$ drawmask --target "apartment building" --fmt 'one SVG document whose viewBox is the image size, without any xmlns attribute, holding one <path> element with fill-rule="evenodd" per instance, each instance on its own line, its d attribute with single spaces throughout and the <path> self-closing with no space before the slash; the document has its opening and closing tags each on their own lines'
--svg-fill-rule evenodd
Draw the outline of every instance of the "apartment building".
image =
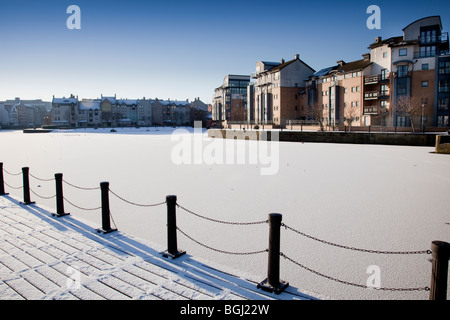
<svg viewBox="0 0 450 320">
<path fill-rule="evenodd" d="M 72 95 L 68 98 L 55 98 L 53 95 L 52 106 L 52 124 L 54 125 L 66 127 L 77 127 L 78 110 L 79 102 L 78 97 Z"/>
<path fill-rule="evenodd" d="M 435 92 L 436 97 L 437 97 L 435 105 L 434 121 L 437 127 L 450 127 L 450 61 L 450 54 L 447 52 L 442 54 L 438 57 L 437 64 L 438 68 L 437 68 Z"/>
<path fill-rule="evenodd" d="M 84 99 L 79 103 L 78 110 L 77 127 L 94 127 L 101 126 L 102 122 L 101 104 L 101 100 L 97 99 L 96 100 L 88 99 Z"/>
<path fill-rule="evenodd" d="M 250 75 L 232 75 L 230 74 L 225 76 L 223 83 L 220 87 L 216 88 L 214 93 L 212 105 L 212 119 L 216 121 L 223 121 L 242 122 L 247 120 L 248 106 L 248 86 L 250 82 Z"/>
<path fill-rule="evenodd" d="M 423 126 L 448 126 L 448 112 L 448 101 L 445 97 L 445 83 L 445 64 L 449 48 L 448 33 L 442 32 L 442 25 L 440 16 L 432 16 L 415 21 L 403 29 L 403 36 L 394 37 L 384 40 L 380 37 L 376 38 L 374 43 L 369 46 L 371 53 L 372 69 L 365 79 L 365 91 L 367 95 L 365 99 L 363 112 L 366 125 L 375 124 L 384 124 L 396 126 L 409 126 L 413 125 L 417 128 Z M 405 107 L 399 102 L 406 97 L 411 102 Z M 443 86 L 439 90 L 439 84 Z M 439 108 L 442 112 L 439 116 Z"/>
<path fill-rule="evenodd" d="M 306 80 L 315 73 L 315 70 L 302 61 L 297 53 L 292 60 L 286 61 L 283 59 L 278 63 L 274 62 L 260 61 L 256 62 L 256 71 L 252 76 L 255 81 L 249 88 L 249 93 L 252 97 L 248 110 L 248 120 L 258 124 L 264 124 L 269 123 L 278 126 L 285 125 L 287 121 L 299 118 L 304 110 L 306 103 L 306 97 L 303 93 L 306 87 Z"/>
<path fill-rule="evenodd" d="M 322 124 L 330 126 L 335 126 L 340 124 L 344 124 L 354 126 L 359 126 L 363 124 L 362 109 L 364 98 L 364 77 L 372 63 L 371 63 L 369 54 L 364 54 L 363 59 L 346 63 L 344 60 L 337 61 L 337 65 L 325 68 L 314 74 L 307 80 L 307 84 L 305 92 L 308 108 L 305 114 L 307 120 L 319 120 L 318 117 L 322 116 Z"/>
</svg>

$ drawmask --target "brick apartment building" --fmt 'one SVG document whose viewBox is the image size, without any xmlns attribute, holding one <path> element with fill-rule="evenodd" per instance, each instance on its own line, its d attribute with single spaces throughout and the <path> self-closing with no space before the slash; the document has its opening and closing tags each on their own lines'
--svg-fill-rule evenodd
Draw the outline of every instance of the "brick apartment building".
<svg viewBox="0 0 450 320">
<path fill-rule="evenodd" d="M 450 58 L 448 32 L 443 32 L 442 22 L 440 16 L 431 16 L 414 21 L 403 29 L 403 35 L 384 39 L 377 37 L 373 43 L 368 46 L 369 52 L 362 55 L 363 59 L 350 62 L 339 60 L 336 65 L 324 68 L 317 72 L 300 60 L 298 55 L 291 61 L 271 62 L 259 61 L 256 65 L 256 71 L 252 76 L 254 82 L 249 83 L 247 90 L 246 118 L 238 118 L 252 124 L 273 124 L 281 127 L 293 120 L 321 120 L 324 124 L 332 126 L 343 124 L 354 126 L 369 126 L 373 125 L 409 127 L 413 125 L 416 129 L 422 126 L 433 127 L 450 127 Z M 220 104 L 213 103 L 213 120 L 232 120 L 231 113 L 223 117 L 223 108 L 219 108 Z M 225 95 L 220 95 L 218 89 L 214 101 L 219 101 L 229 109 L 232 105 Z M 319 107 L 319 113 L 310 112 Z"/>
</svg>

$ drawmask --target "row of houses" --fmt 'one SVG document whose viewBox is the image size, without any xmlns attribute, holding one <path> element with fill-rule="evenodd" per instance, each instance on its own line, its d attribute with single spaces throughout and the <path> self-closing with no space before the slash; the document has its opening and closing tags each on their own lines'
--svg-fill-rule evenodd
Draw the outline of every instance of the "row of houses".
<svg viewBox="0 0 450 320">
<path fill-rule="evenodd" d="M 38 127 L 51 122 L 50 117 L 51 103 L 43 101 L 39 99 L 33 100 L 22 100 L 18 97 L 13 100 L 0 101 L 0 126 L 7 127 Z"/>
<path fill-rule="evenodd" d="M 448 33 L 443 30 L 440 16 L 432 16 L 415 21 L 403 29 L 403 35 L 385 39 L 378 37 L 368 46 L 369 52 L 362 55 L 362 60 L 347 62 L 340 60 L 334 65 L 325 67 L 317 71 L 301 60 L 297 53 L 292 60 L 275 62 L 261 61 L 256 62 L 256 71 L 250 75 L 226 75 L 223 85 L 215 89 L 212 105 L 212 120 L 284 126 L 290 122 L 310 120 L 331 126 L 342 124 L 357 126 L 385 125 L 390 126 L 415 126 L 450 127 L 450 57 Z"/>
<path fill-rule="evenodd" d="M 84 99 L 80 100 L 72 94 L 69 98 L 57 98 L 53 97 L 52 104 L 52 124 L 61 127 L 65 127 L 132 126 L 169 125 L 179 126 L 190 125 L 195 121 L 206 121 L 209 117 L 208 106 L 197 97 L 192 101 L 182 101 L 150 99 L 118 99 L 115 95 L 114 97 L 102 96 L 98 99 Z"/>
<path fill-rule="evenodd" d="M 115 96 L 111 97 L 102 96 L 98 99 L 80 99 L 73 95 L 61 98 L 53 97 L 52 102 L 45 102 L 41 100 L 20 100 L 20 98 L 0 102 L 0 126 L 7 127 L 39 127 L 45 125 L 51 125 L 59 127 L 88 127 L 111 126 L 137 126 L 166 125 L 181 126 L 192 125 L 194 121 L 208 121 L 210 117 L 210 112 L 207 105 L 197 98 L 190 102 L 188 100 L 184 101 L 149 99 L 119 99 Z"/>
</svg>

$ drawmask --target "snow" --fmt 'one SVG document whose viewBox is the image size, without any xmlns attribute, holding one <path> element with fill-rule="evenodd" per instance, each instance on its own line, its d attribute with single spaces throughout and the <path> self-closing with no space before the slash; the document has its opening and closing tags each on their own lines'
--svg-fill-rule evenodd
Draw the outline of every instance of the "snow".
<svg viewBox="0 0 450 320">
<path fill-rule="evenodd" d="M 347 246 L 373 250 L 396 251 L 428 250 L 433 240 L 450 241 L 450 221 L 446 199 L 450 185 L 450 156 L 433 154 L 434 148 L 367 145 L 311 144 L 279 143 L 278 171 L 272 175 L 261 175 L 265 162 L 241 164 L 212 164 L 205 160 L 198 164 L 175 164 L 173 150 L 180 146 L 180 138 L 193 139 L 192 148 L 200 138 L 203 150 L 215 143 L 204 134 L 195 134 L 193 129 L 144 128 L 116 128 L 117 132 L 111 134 L 110 129 L 84 129 L 61 131 L 37 135 L 13 131 L 0 131 L 0 160 L 9 173 L 19 173 L 22 167 L 30 167 L 30 174 L 43 179 L 52 178 L 55 173 L 63 173 L 65 182 L 84 187 L 98 187 L 100 182 L 108 181 L 113 192 L 130 201 L 142 204 L 160 203 L 169 195 L 177 195 L 179 204 L 205 217 L 234 222 L 249 222 L 267 220 L 269 213 L 281 213 L 287 226 L 323 240 Z M 381 288 L 423 288 L 429 286 L 431 269 L 430 255 L 389 255 L 368 253 L 334 247 L 302 236 L 282 227 L 281 250 L 286 256 L 323 275 L 365 286 L 375 265 L 380 269 Z M 228 252 L 251 252 L 268 248 L 268 224 L 228 225 L 203 219 L 177 208 L 177 225 L 183 232 L 209 247 Z M 282 258 L 280 278 L 304 292 L 314 292 L 333 299 L 385 299 L 428 300 L 428 291 L 389 291 L 359 288 L 322 277 Z M 166 206 L 148 207 L 133 206 L 110 194 L 111 214 L 120 232 L 166 247 Z M 243 275 L 252 274 L 259 282 L 267 277 L 267 254 L 230 255 L 199 245 L 178 232 L 178 246 L 191 256 L 236 270 Z M 64 184 L 64 197 L 83 208 L 100 207 L 100 190 L 80 190 Z M 79 218 L 101 227 L 100 210 L 82 211 L 65 202 L 66 211 L 71 213 L 70 219 Z M 30 178 L 31 189 L 43 197 L 54 195 L 54 183 Z M 55 208 L 54 199 L 41 199 L 32 194 L 32 200 L 47 208 Z M 5 181 L 12 186 L 21 186 L 21 176 L 5 175 Z M 246 150 L 258 150 L 262 142 L 245 141 Z M 13 198 L 22 199 L 21 190 L 6 188 Z M 228 142 L 225 153 L 235 147 L 232 142 Z"/>
</svg>

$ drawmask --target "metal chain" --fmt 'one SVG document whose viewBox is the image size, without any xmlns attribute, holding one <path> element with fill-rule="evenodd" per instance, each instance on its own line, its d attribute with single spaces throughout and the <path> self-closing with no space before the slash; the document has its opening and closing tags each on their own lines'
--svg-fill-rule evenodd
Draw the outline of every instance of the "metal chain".
<svg viewBox="0 0 450 320">
<path fill-rule="evenodd" d="M 203 216 L 188 209 L 182 206 L 177 203 L 176 206 L 187 212 L 200 218 L 214 222 L 223 224 L 236 225 L 252 225 L 263 224 L 268 223 L 268 220 L 263 221 L 251 222 L 246 222 L 248 223 L 242 222 L 231 222 L 214 219 L 207 217 Z"/>
<path fill-rule="evenodd" d="M 333 246 L 345 249 L 363 252 L 367 253 L 384 254 L 400 255 L 415 254 L 431 254 L 431 250 L 413 251 L 384 251 L 376 250 L 362 249 L 354 247 L 346 246 L 326 241 L 306 234 L 286 225 L 284 223 L 280 224 L 287 229 L 292 231 L 300 235 L 316 241 L 324 243 Z"/>
<path fill-rule="evenodd" d="M 37 180 L 45 182 L 49 182 L 55 180 L 54 178 L 48 179 L 43 179 L 35 176 L 30 173 L 29 174 L 30 176 Z"/>
<path fill-rule="evenodd" d="M 280 252 L 280 256 L 291 262 L 308 271 L 317 275 L 333 281 L 348 285 L 362 288 L 367 289 L 374 289 L 384 291 L 430 291 L 429 287 L 407 288 L 384 288 L 370 287 L 366 285 L 364 285 L 353 283 L 348 281 L 342 280 L 337 279 L 330 276 L 325 275 L 305 266 L 302 264 L 288 257 L 284 254 Z"/>
<path fill-rule="evenodd" d="M 266 252 L 268 252 L 268 250 L 263 250 L 251 252 L 237 253 L 239 252 L 231 252 L 213 248 L 202 243 L 196 240 L 187 234 L 177 227 L 176 229 L 186 237 L 196 243 L 208 249 L 221 253 L 232 255 L 251 255 L 258 254 Z"/>
<path fill-rule="evenodd" d="M 4 184 L 10 188 L 18 190 L 23 188 L 23 186 L 18 187 L 14 187 L 10 185 L 4 181 Z"/>
<path fill-rule="evenodd" d="M 111 193 L 112 194 L 121 200 L 127 203 L 135 206 L 144 207 L 154 207 L 162 205 L 166 203 L 166 201 L 160 203 L 150 204 L 140 204 L 127 200 L 115 193 L 111 190 L 109 188 L 109 190 Z"/>
<path fill-rule="evenodd" d="M 101 206 L 96 208 L 84 208 L 76 205 L 71 202 L 64 197 L 62 198 L 66 201 L 71 205 L 76 208 L 81 209 L 79 210 L 89 211 L 93 211 L 98 210 L 102 208 Z"/>
<path fill-rule="evenodd" d="M 96 190 L 100 189 L 100 187 L 96 187 L 90 188 L 77 186 L 68 182 L 64 180 L 62 181 L 67 184 L 68 184 L 68 185 L 73 187 L 77 189 L 86 190 Z"/>
<path fill-rule="evenodd" d="M 42 199 L 44 199 L 48 200 L 56 197 L 56 194 L 50 197 L 45 197 L 40 195 L 35 192 L 30 188 L 30 190 L 33 194 Z"/>
<path fill-rule="evenodd" d="M 9 175 L 14 176 L 18 176 L 22 174 L 22 172 L 17 173 L 15 174 L 16 173 L 11 173 L 7 171 L 7 170 L 3 168 L 3 171 Z"/>
</svg>

